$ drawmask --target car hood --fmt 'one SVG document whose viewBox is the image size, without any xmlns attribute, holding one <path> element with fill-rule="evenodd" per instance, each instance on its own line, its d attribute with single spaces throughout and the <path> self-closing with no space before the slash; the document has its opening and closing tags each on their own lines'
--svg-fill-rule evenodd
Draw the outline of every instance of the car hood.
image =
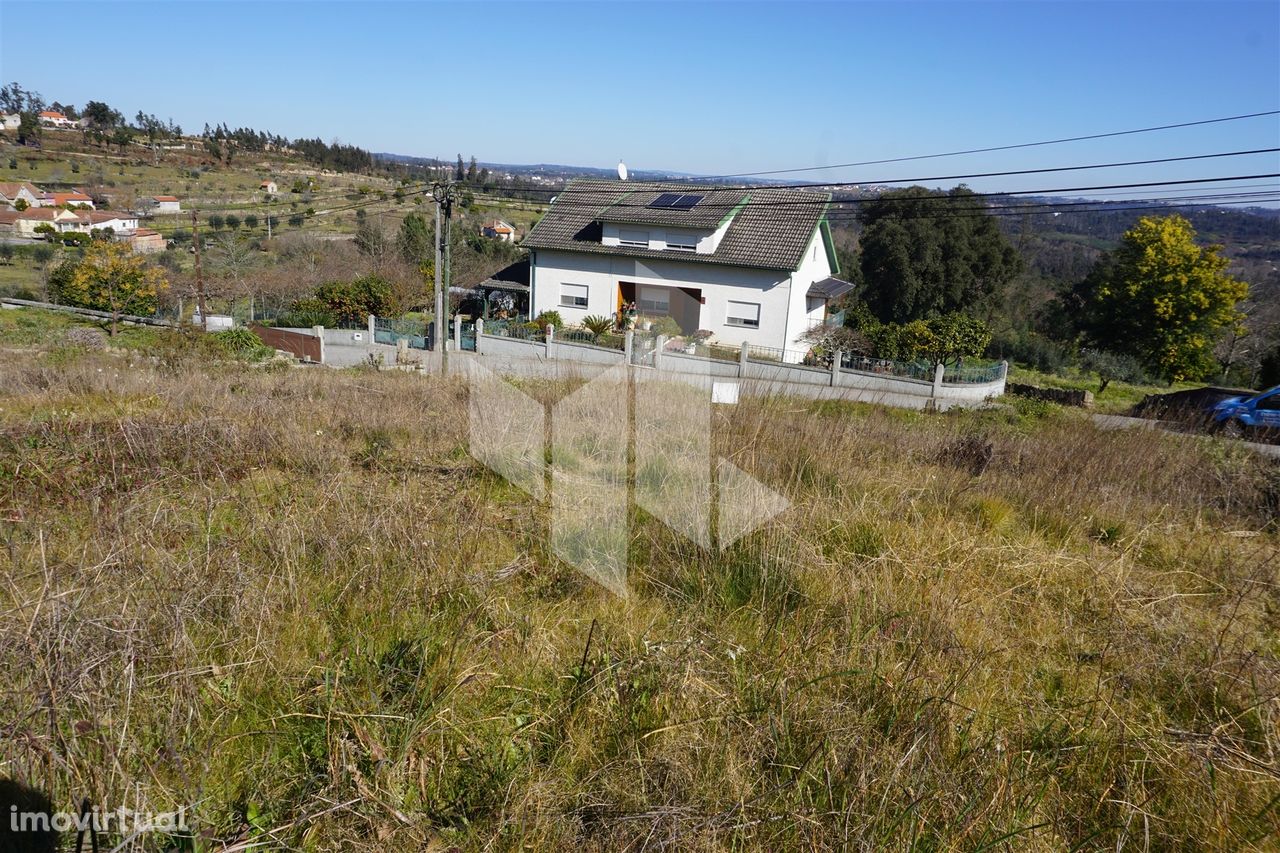
<svg viewBox="0 0 1280 853">
<path fill-rule="evenodd" d="M 1247 398 L 1237 396 L 1227 398 L 1219 401 L 1213 405 L 1214 410 L 1221 410 L 1231 408 L 1239 407 L 1245 402 Z"/>
</svg>

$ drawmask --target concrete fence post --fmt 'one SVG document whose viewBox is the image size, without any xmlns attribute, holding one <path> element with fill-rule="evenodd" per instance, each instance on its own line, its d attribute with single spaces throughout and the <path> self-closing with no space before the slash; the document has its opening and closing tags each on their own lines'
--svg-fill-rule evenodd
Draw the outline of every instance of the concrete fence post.
<svg viewBox="0 0 1280 853">
<path fill-rule="evenodd" d="M 1007 360 L 1001 360 L 1000 367 L 999 378 L 1002 382 L 1007 379 L 1009 364 Z"/>
<path fill-rule="evenodd" d="M 745 377 L 747 363 L 749 356 L 749 345 L 747 341 L 743 341 L 740 348 L 739 364 L 738 374 L 739 378 Z"/>
<path fill-rule="evenodd" d="M 624 335 L 624 363 L 629 365 L 632 361 L 632 357 L 634 341 L 634 331 L 631 329 L 626 329 Z"/>
<path fill-rule="evenodd" d="M 325 349 L 324 326 L 314 326 L 312 330 L 313 335 L 318 339 L 319 343 L 320 358 L 319 361 L 321 364 L 325 364 Z"/>
<path fill-rule="evenodd" d="M 945 372 L 945 367 L 942 363 L 938 363 L 935 367 L 932 391 L 931 396 L 935 398 L 939 396 L 943 385 L 943 380 Z"/>
<path fill-rule="evenodd" d="M 662 367 L 662 360 L 668 338 L 664 335 L 657 335 L 655 342 L 655 346 L 653 364 L 655 370 L 660 370 Z"/>
<path fill-rule="evenodd" d="M 475 322 L 475 351 L 478 355 L 481 351 L 481 339 L 484 333 L 484 322 L 483 318 L 477 318 Z"/>
<path fill-rule="evenodd" d="M 545 331 L 545 355 L 547 359 L 553 358 L 553 352 L 554 334 L 555 328 L 553 324 L 547 324 Z"/>
<path fill-rule="evenodd" d="M 831 370 L 831 379 L 830 383 L 833 388 L 840 384 L 840 373 L 843 354 L 841 350 L 835 350 Z"/>
<path fill-rule="evenodd" d="M 455 351 L 462 352 L 462 331 L 461 333 L 462 321 L 461 316 L 455 316 L 453 323 L 453 331 L 454 347 Z"/>
<path fill-rule="evenodd" d="M 368 343 L 372 345 L 375 341 L 376 323 L 376 315 L 370 314 L 367 319 L 367 323 Z"/>
</svg>

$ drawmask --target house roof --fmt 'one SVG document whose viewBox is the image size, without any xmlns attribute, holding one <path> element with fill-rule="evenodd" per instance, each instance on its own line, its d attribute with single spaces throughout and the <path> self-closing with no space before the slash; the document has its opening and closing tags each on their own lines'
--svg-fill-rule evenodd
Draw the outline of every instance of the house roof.
<svg viewBox="0 0 1280 853">
<path fill-rule="evenodd" d="M 53 208 L 37 207 L 21 211 L 0 211 L 0 222 L 11 223 L 20 220 L 36 220 L 51 221 L 64 212 Z"/>
<path fill-rule="evenodd" d="M 134 231 L 134 237 L 145 237 L 160 236 L 160 232 L 155 231 L 151 229 L 140 228 Z"/>
<path fill-rule="evenodd" d="M 66 117 L 63 113 L 54 111 L 41 111 L 39 115 L 41 118 L 60 119 L 66 119 Z"/>
<path fill-rule="evenodd" d="M 621 182 L 595 179 L 573 180 L 556 198 L 552 206 L 521 244 L 527 248 L 627 256 L 790 271 L 797 268 L 827 207 L 831 195 L 807 190 L 772 188 L 730 189 L 679 184 Z M 674 253 L 644 248 L 602 245 L 602 221 L 635 221 L 641 216 L 649 224 L 713 228 L 732 212 L 732 221 L 713 254 Z M 652 209 L 646 205 L 665 192 L 705 196 L 689 211 Z M 681 216 L 686 213 L 694 213 L 699 226 Z"/>
<path fill-rule="evenodd" d="M 39 197 L 41 193 L 39 189 L 29 182 L 8 182 L 4 183 L 0 183 L 0 194 L 10 199 L 15 199 L 21 190 L 25 189 L 34 197 Z"/>
<path fill-rule="evenodd" d="M 530 262 L 527 258 L 510 265 L 498 271 L 482 282 L 476 285 L 476 289 L 487 290 L 503 290 L 521 292 L 528 292 L 530 279 Z"/>
<path fill-rule="evenodd" d="M 833 299 L 843 295 L 853 290 L 855 285 L 834 277 L 828 277 L 811 285 L 807 292 L 806 296 L 828 299 Z"/>
<path fill-rule="evenodd" d="M 56 204 L 64 204 L 70 202 L 84 202 L 93 201 L 90 196 L 81 192 L 68 192 L 56 193 L 49 194 Z"/>
<path fill-rule="evenodd" d="M 174 202 L 179 201 L 177 197 L 169 195 L 163 195 L 161 196 L 154 196 L 150 197 L 155 201 L 160 202 Z"/>
<path fill-rule="evenodd" d="M 273 180 L 265 179 L 260 183 L 260 187 L 264 187 L 270 184 L 275 183 Z"/>
</svg>

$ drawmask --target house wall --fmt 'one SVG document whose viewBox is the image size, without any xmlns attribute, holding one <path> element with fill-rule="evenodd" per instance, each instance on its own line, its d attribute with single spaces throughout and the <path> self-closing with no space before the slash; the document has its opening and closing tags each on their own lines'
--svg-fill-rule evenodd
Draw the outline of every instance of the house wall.
<svg viewBox="0 0 1280 853">
<path fill-rule="evenodd" d="M 791 294 L 790 314 L 786 330 L 786 349 L 805 350 L 809 347 L 796 342 L 814 325 L 819 324 L 824 320 L 825 301 L 811 300 L 807 297 L 808 288 L 815 282 L 823 280 L 833 274 L 821 229 L 815 229 L 802 260 L 793 278 L 795 285 Z"/>
<path fill-rule="evenodd" d="M 784 348 L 788 331 L 788 314 L 794 302 L 804 309 L 804 294 L 810 282 L 806 280 L 796 296 L 792 291 L 792 277 L 782 272 L 659 259 L 643 259 L 540 250 L 533 254 L 531 308 L 534 317 L 542 311 L 556 310 L 568 325 L 579 325 L 587 315 L 612 316 L 617 310 L 618 282 L 699 288 L 705 301 L 700 307 L 699 328 L 712 331 L 717 342 L 734 347 L 744 342 L 758 346 Z M 760 327 L 756 329 L 726 324 L 728 304 L 731 299 L 760 304 Z M 588 285 L 588 306 L 584 309 L 559 306 L 561 283 Z"/>
<path fill-rule="evenodd" d="M 180 202 L 172 202 L 167 201 L 163 202 L 158 202 L 153 209 L 154 213 L 162 214 L 169 213 L 176 213 L 180 212 Z"/>
</svg>

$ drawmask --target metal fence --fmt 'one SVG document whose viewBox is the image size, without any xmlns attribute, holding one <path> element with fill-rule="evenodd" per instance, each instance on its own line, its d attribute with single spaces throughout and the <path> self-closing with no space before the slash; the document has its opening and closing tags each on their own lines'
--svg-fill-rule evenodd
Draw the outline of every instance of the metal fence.
<svg viewBox="0 0 1280 853">
<path fill-rule="evenodd" d="M 934 367 L 926 362 L 899 362 L 887 359 L 875 358 L 848 353 L 842 353 L 841 366 L 844 369 L 867 373 L 900 377 L 932 382 L 934 378 Z"/>
<path fill-rule="evenodd" d="M 631 363 L 638 366 L 655 367 L 655 356 L 657 341 L 657 336 L 653 334 L 634 332 L 632 342 Z"/>
<path fill-rule="evenodd" d="M 484 328 L 485 334 L 516 339 L 540 342 L 545 341 L 545 335 L 541 328 L 530 326 L 526 323 L 515 321 L 500 321 L 496 320 L 486 322 Z"/>
<path fill-rule="evenodd" d="M 419 319 L 403 319 L 375 317 L 374 342 L 383 344 L 396 345 L 399 340 L 406 340 L 409 347 L 419 349 L 428 349 L 430 345 L 430 337 L 428 325 Z"/>
<path fill-rule="evenodd" d="M 948 366 L 944 368 L 943 383 L 954 384 L 981 384 L 995 382 L 1001 378 L 1003 367 L 999 362 L 991 365 L 957 366 Z"/>
</svg>

